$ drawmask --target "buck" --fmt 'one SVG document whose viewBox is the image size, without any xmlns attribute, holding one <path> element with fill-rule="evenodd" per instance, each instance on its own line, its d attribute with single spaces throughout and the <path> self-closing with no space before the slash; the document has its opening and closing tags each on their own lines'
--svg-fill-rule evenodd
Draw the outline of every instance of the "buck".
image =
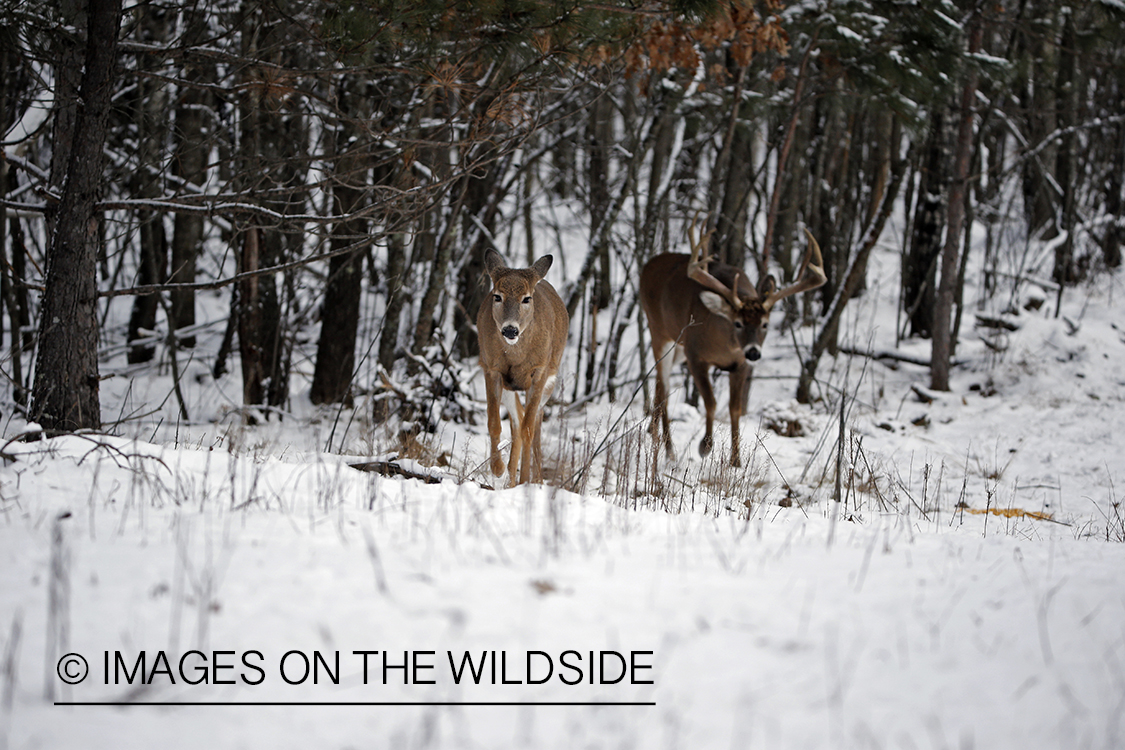
<svg viewBox="0 0 1125 750">
<path fill-rule="evenodd" d="M 508 467 L 510 485 L 543 479 L 541 440 L 542 407 L 553 391 L 568 333 L 569 319 L 566 307 L 554 288 L 544 278 L 553 261 L 551 254 L 540 258 L 528 269 L 507 268 L 496 250 L 488 249 L 484 264 L 493 286 L 490 298 L 481 305 L 477 321 L 481 364 L 484 374 L 491 453 L 491 472 L 497 476 L 503 475 L 504 468 L 499 449 L 501 426 L 499 406 L 503 396 L 510 414 L 511 446 Z M 520 404 L 520 392 L 526 394 L 526 403 Z"/>
<path fill-rule="evenodd" d="M 709 375 L 712 366 L 730 373 L 731 464 L 740 466 L 739 421 L 746 408 L 754 361 L 758 361 L 768 329 L 770 312 L 779 300 L 820 286 L 826 282 L 819 245 L 807 230 L 809 245 L 796 282 L 778 291 L 774 277 L 766 276 L 755 290 L 741 269 L 714 260 L 707 252 L 711 232 L 697 241 L 694 219 L 688 231 L 692 254 L 666 253 L 653 258 L 642 268 L 639 290 L 648 322 L 657 373 L 652 428 L 653 439 L 658 441 L 657 424 L 659 420 L 668 457 L 674 457 L 667 410 L 670 369 L 675 360 L 684 359 L 707 410 L 705 433 L 698 447 L 701 456 L 709 455 L 713 444 L 712 430 L 716 402 Z"/>
</svg>

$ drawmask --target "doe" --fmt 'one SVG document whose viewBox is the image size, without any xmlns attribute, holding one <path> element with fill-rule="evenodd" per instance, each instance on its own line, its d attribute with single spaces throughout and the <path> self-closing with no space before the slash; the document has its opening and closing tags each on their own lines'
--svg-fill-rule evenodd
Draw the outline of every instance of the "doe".
<svg viewBox="0 0 1125 750">
<path fill-rule="evenodd" d="M 551 255 L 542 256 L 528 269 L 507 268 L 498 252 L 490 248 L 485 255 L 485 266 L 493 286 L 490 298 L 481 305 L 477 320 L 481 364 L 484 374 L 491 453 L 490 460 L 492 474 L 499 476 L 505 471 L 499 448 L 501 427 L 499 407 L 502 396 L 507 403 L 511 425 L 511 451 L 508 465 L 509 483 L 541 482 L 543 477 L 541 442 L 542 407 L 553 391 L 568 334 L 569 317 L 565 306 L 555 289 L 543 278 L 554 261 Z M 525 393 L 526 403 L 520 404 L 519 393 Z"/>
</svg>

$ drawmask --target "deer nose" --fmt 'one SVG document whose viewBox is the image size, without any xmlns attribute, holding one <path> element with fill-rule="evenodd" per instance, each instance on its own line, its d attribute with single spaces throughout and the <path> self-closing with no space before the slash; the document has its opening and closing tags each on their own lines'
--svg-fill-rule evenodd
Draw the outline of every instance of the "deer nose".
<svg viewBox="0 0 1125 750">
<path fill-rule="evenodd" d="M 519 329 L 513 325 L 507 325 L 502 328 L 501 332 L 503 336 L 511 342 L 515 342 L 519 336 Z"/>
<path fill-rule="evenodd" d="M 760 359 L 761 355 L 761 351 L 759 347 L 755 346 L 751 346 L 746 349 L 745 354 L 747 358 L 751 361 L 756 361 Z"/>
</svg>

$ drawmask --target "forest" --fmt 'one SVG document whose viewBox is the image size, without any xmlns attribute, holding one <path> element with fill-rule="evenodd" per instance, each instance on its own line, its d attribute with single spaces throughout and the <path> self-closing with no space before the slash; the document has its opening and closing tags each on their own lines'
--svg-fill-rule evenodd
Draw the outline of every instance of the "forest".
<svg viewBox="0 0 1125 750">
<path fill-rule="evenodd" d="M 1125 0 L 0 0 L 0 747 L 351 748 L 1125 748 L 1125 463 L 1125 270 Z M 665 368 L 674 344 L 738 326 L 760 337 L 730 359 Z M 494 365 L 518 340 L 551 359 L 531 375 Z M 496 306 L 550 312 L 541 330 L 508 329 Z M 496 406 L 501 383 L 525 388 L 525 401 Z M 688 261 L 693 246 L 729 266 Z M 492 276 L 516 268 L 510 289 Z"/>
<path fill-rule="evenodd" d="M 812 344 L 801 352 L 794 397 L 805 404 L 823 397 L 817 366 L 840 350 L 843 312 L 868 287 L 868 260 L 890 221 L 903 227 L 897 341 L 931 341 L 930 386 L 945 391 L 963 322 L 980 301 L 963 295 L 971 229 L 983 228 L 984 293 L 1016 300 L 1018 289 L 1035 286 L 1046 303 L 1089 278 L 1121 266 L 1125 164 L 1125 7 L 1114 0 L 955 0 L 557 2 L 428 0 L 244 1 L 3 0 L 0 12 L 0 176 L 4 410 L 54 431 L 114 429 L 98 397 L 107 363 L 131 375 L 156 367 L 172 372 L 170 399 L 191 420 L 180 386 L 185 361 L 206 362 L 213 378 L 239 368 L 243 419 L 251 423 L 285 418 L 294 392 L 307 393 L 313 404 L 363 405 L 371 420 L 399 419 L 432 431 L 436 420 L 478 421 L 481 409 L 463 394 L 461 372 L 477 355 L 476 313 L 485 294 L 484 253 L 494 247 L 515 266 L 576 245 L 562 260 L 560 294 L 571 316 L 566 379 L 555 398 L 568 403 L 615 399 L 652 367 L 645 346 L 623 347 L 627 331 L 645 331 L 636 280 L 647 258 L 687 248 L 688 223 L 704 216 L 714 256 L 760 277 L 794 278 L 808 227 L 823 249 L 827 284 L 786 302 L 781 328 L 810 327 Z"/>
</svg>

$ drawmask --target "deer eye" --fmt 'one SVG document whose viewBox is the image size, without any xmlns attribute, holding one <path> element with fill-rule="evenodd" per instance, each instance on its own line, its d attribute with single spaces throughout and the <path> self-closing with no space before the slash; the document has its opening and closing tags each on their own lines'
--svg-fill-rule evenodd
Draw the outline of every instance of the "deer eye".
<svg viewBox="0 0 1125 750">
<path fill-rule="evenodd" d="M 493 294 L 493 298 L 494 302 L 499 303 L 503 301 L 501 295 L 497 294 Z"/>
<path fill-rule="evenodd" d="M 525 304 L 530 304 L 532 299 L 532 297 L 531 296 L 527 296 L 523 298 L 522 303 Z"/>
<path fill-rule="evenodd" d="M 736 329 L 741 330 L 744 326 L 741 320 L 736 320 L 732 322 L 735 328 Z"/>
</svg>

